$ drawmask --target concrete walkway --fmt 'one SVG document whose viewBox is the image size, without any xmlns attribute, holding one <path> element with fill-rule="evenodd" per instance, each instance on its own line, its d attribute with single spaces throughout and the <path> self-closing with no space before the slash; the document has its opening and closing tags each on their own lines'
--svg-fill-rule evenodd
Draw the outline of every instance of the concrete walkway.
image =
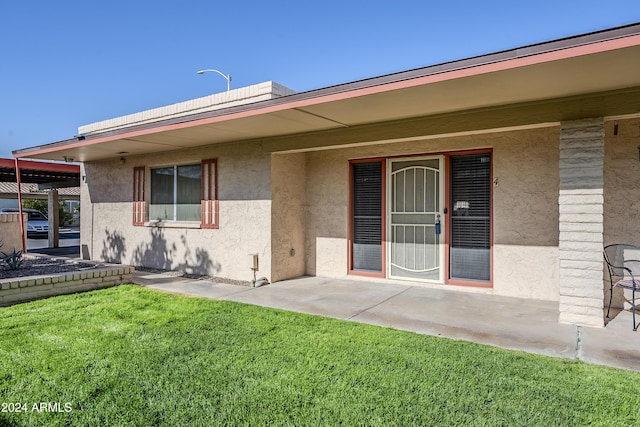
<svg viewBox="0 0 640 427">
<path fill-rule="evenodd" d="M 622 312 L 603 329 L 558 324 L 558 302 L 530 300 L 407 285 L 329 279 L 318 277 L 305 277 L 254 288 L 179 277 L 169 274 L 134 272 L 135 283 L 152 288 L 175 293 L 238 302 L 354 321 L 431 335 L 463 340 L 557 357 L 581 359 L 586 362 L 636 370 L 640 371 L 640 332 L 632 332 L 631 313 Z"/>
</svg>

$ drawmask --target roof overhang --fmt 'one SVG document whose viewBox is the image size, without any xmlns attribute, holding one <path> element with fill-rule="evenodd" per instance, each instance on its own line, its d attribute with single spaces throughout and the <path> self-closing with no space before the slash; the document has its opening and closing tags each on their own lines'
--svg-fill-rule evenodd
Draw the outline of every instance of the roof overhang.
<svg viewBox="0 0 640 427">
<path fill-rule="evenodd" d="M 375 123 L 388 123 L 423 117 L 434 117 L 492 110 L 513 106 L 514 110 L 528 104 L 552 103 L 562 99 L 608 98 L 606 105 L 600 108 L 585 109 L 584 116 L 640 114 L 640 102 L 637 95 L 640 85 L 640 23 L 613 29 L 439 65 L 389 75 L 244 105 L 145 124 L 14 151 L 14 156 L 58 160 L 71 157 L 78 161 L 87 162 L 132 155 L 183 149 L 230 142 L 307 135 L 365 127 Z M 544 121 L 558 121 L 580 117 L 568 115 L 562 107 L 544 115 Z M 633 93 L 623 104 L 610 101 L 626 93 Z M 528 114 L 528 124 L 532 125 L 541 119 Z"/>
</svg>

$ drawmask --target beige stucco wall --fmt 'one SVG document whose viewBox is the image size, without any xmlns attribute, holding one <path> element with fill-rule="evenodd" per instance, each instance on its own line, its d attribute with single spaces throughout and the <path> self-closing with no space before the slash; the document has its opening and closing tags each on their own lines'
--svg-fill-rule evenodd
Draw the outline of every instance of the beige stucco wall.
<svg viewBox="0 0 640 427">
<path fill-rule="evenodd" d="M 347 243 L 348 227 L 348 184 L 349 173 L 347 156 L 351 150 L 329 150 L 327 151 L 306 153 L 306 171 L 307 175 L 306 190 L 306 274 L 330 277 L 345 277 L 348 267 L 347 263 L 348 249 Z"/>
<path fill-rule="evenodd" d="M 306 153 L 306 173 L 307 177 L 306 196 L 306 269 L 308 274 L 332 277 L 346 277 L 348 273 L 348 189 L 349 159 L 439 153 L 450 151 L 489 148 L 493 148 L 493 175 L 496 182 L 493 188 L 494 228 L 493 289 L 488 291 L 503 295 L 552 300 L 558 300 L 558 248 L 559 132 L 557 127 L 545 128 L 378 145 Z"/>
<path fill-rule="evenodd" d="M 497 294 L 510 296 L 554 300 L 559 299 L 559 252 L 558 248 L 559 228 L 558 216 L 559 174 L 559 127 L 496 134 L 492 141 L 486 140 L 493 147 L 494 199 L 494 288 Z M 491 137 L 486 134 L 483 139 Z"/>
<path fill-rule="evenodd" d="M 82 184 L 81 252 L 92 259 L 169 269 L 178 269 L 190 272 L 237 280 L 253 281 L 250 254 L 258 253 L 260 269 L 257 276 L 271 277 L 271 239 L 270 154 L 263 152 L 260 144 L 235 144 L 141 156 L 127 157 L 123 165 L 118 160 L 84 164 L 81 174 L 87 177 Z M 218 158 L 219 229 L 132 226 L 132 180 L 134 166 L 155 166 L 196 163 L 209 158 Z M 149 195 L 150 180 L 147 169 L 146 189 Z"/>
<path fill-rule="evenodd" d="M 606 121 L 605 126 L 604 193 L 604 245 L 620 243 L 640 245 L 640 180 L 640 166 L 639 139 L 640 119 L 630 119 L 628 120 Z M 612 305 L 616 307 L 623 307 L 624 303 L 622 292 L 615 292 Z M 605 307 L 608 307 L 609 288 L 608 275 L 605 271 L 604 289 Z M 614 128 L 616 121 L 618 125 L 618 134 L 614 136 Z"/>
<path fill-rule="evenodd" d="M 496 182 L 493 188 L 494 228 L 493 288 L 486 291 L 502 295 L 558 300 L 558 241 L 559 131 L 557 127 L 535 129 L 298 153 L 267 153 L 259 143 L 231 144 L 155 155 L 127 157 L 124 165 L 117 161 L 90 163 L 83 166 L 81 243 L 83 254 L 93 259 L 170 269 L 178 269 L 225 278 L 249 281 L 253 279 L 249 254 L 259 253 L 261 270 L 256 273 L 275 281 L 304 274 L 348 278 L 348 195 L 349 159 L 440 153 L 452 151 L 485 148 L 493 148 L 493 174 Z M 218 170 L 220 229 L 132 227 L 132 176 L 134 166 L 157 166 L 197 162 L 207 158 L 218 158 Z"/>
<path fill-rule="evenodd" d="M 305 274 L 305 184 L 306 180 L 305 163 L 305 154 L 301 153 L 293 154 L 273 154 L 271 158 L 271 192 L 272 196 L 271 215 L 271 245 L 272 255 L 271 278 L 272 282 L 301 276 Z"/>
<path fill-rule="evenodd" d="M 14 251 L 20 251 L 23 249 L 22 244 L 22 238 L 19 213 L 0 213 L 0 251 L 10 254 Z M 23 214 L 25 227 L 27 220 L 27 214 Z"/>
<path fill-rule="evenodd" d="M 605 122 L 604 199 L 604 244 L 624 243 L 640 245 L 640 159 L 639 155 L 640 133 L 640 118 L 630 120 L 618 120 L 618 135 L 614 135 L 614 121 Z"/>
</svg>

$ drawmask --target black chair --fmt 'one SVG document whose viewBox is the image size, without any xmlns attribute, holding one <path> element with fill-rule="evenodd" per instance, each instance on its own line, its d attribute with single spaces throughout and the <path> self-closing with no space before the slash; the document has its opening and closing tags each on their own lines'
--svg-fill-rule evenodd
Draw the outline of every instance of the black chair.
<svg viewBox="0 0 640 427">
<path fill-rule="evenodd" d="M 631 295 L 631 300 L 624 299 L 630 304 L 633 322 L 633 330 L 636 331 L 640 323 L 636 323 L 636 302 L 635 304 L 636 293 L 640 291 L 640 246 L 625 244 L 613 244 L 605 246 L 604 251 L 604 259 L 608 269 L 610 284 L 610 297 L 607 318 L 609 318 L 614 288 L 619 287 L 632 290 Z"/>
</svg>

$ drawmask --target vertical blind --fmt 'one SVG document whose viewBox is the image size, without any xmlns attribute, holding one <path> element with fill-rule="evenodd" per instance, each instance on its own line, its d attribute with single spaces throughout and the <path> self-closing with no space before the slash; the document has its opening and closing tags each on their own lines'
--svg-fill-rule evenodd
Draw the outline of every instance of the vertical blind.
<svg viewBox="0 0 640 427">
<path fill-rule="evenodd" d="M 367 162 L 365 163 L 356 163 L 352 164 L 353 180 L 353 198 L 352 202 L 353 210 L 353 246 L 352 250 L 354 270 L 360 270 L 378 272 L 382 272 L 382 162 Z"/>
<path fill-rule="evenodd" d="M 490 281 L 491 207 L 491 153 L 451 156 L 450 169 L 451 205 L 450 278 L 485 281 Z"/>
</svg>

